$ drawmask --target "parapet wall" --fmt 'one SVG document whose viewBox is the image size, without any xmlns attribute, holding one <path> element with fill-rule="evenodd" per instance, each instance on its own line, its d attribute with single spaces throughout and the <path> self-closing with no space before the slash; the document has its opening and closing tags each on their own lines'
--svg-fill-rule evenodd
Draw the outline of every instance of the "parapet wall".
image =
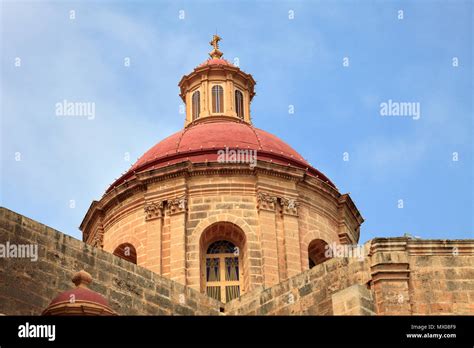
<svg viewBox="0 0 474 348">
<path fill-rule="evenodd" d="M 367 289 L 367 285 L 370 281 L 370 264 L 364 260 L 344 258 L 334 258 L 312 268 L 277 285 L 270 288 L 256 290 L 226 304 L 225 312 L 230 315 L 318 315 L 351 314 L 352 308 L 344 308 L 345 299 L 340 303 L 333 300 L 334 295 L 355 285 L 361 285 L 361 289 L 371 296 L 371 292 Z M 374 314 L 372 297 L 370 303 L 364 311 L 357 309 L 353 314 Z"/>
<path fill-rule="evenodd" d="M 226 304 L 225 313 L 229 315 L 264 315 L 268 314 L 281 315 L 451 315 L 474 315 L 474 240 L 422 240 L 403 238 L 375 238 L 364 245 L 365 255 L 363 259 L 355 258 L 334 258 L 275 286 L 265 289 L 258 289 Z"/>
<path fill-rule="evenodd" d="M 160 276 L 144 268 L 135 265 L 100 249 L 93 247 L 44 225 L 4 208 L 0 208 L 0 243 L 22 245 L 27 244 L 38 245 L 38 257 L 36 262 L 26 258 L 0 258 L 0 313 L 8 315 L 39 315 L 60 292 L 73 288 L 71 277 L 77 271 L 83 269 L 92 274 L 93 282 L 89 287 L 107 298 L 111 307 L 120 315 L 218 315 L 222 304 L 194 290 Z"/>
<path fill-rule="evenodd" d="M 76 271 L 83 269 L 90 273 L 94 280 L 90 288 L 107 298 L 112 308 L 120 315 L 353 315 L 386 315 L 461 314 L 474 315 L 474 240 L 419 240 L 404 238 L 377 238 L 365 243 L 363 257 L 334 258 L 267 289 L 262 286 L 224 305 L 191 288 L 182 285 L 55 230 L 4 208 L 0 208 L 0 244 L 37 245 L 38 257 L 36 261 L 26 258 L 4 257 L 0 258 L 0 313 L 8 315 L 39 315 L 58 293 L 72 288 L 71 277 Z"/>
</svg>

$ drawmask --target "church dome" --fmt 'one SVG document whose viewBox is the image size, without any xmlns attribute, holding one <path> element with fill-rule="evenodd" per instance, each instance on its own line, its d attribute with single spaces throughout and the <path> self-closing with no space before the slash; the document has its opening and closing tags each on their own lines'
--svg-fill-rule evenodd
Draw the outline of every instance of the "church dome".
<svg viewBox="0 0 474 348">
<path fill-rule="evenodd" d="M 164 139 L 145 152 L 132 167 L 109 187 L 108 191 L 131 179 L 138 173 L 156 169 L 186 161 L 197 163 L 218 162 L 218 151 L 233 150 L 254 150 L 258 161 L 263 161 L 290 167 L 294 167 L 306 170 L 308 174 L 319 178 L 334 187 L 333 183 L 323 174 L 313 167 L 295 150 L 276 136 L 255 127 L 249 123 L 233 121 L 226 119 L 211 119 L 204 122 L 194 124 Z"/>
<path fill-rule="evenodd" d="M 178 84 L 182 101 L 180 112 L 184 119 L 184 128 L 151 146 L 128 170 L 112 183 L 100 200 L 93 201 L 80 226 L 85 241 L 179 283 L 184 284 L 222 302 L 228 302 L 260 286 L 271 286 L 302 272 L 326 260 L 320 254 L 327 244 L 356 244 L 363 219 L 348 194 L 341 194 L 329 179 L 306 161 L 303 157 L 282 139 L 253 125 L 251 103 L 255 95 L 256 81 L 252 76 L 223 58 L 219 46 L 220 37 L 215 34 L 209 44 L 214 48 L 209 54 L 210 58 L 182 77 Z M 215 255 L 214 243 L 220 243 L 219 256 Z M 230 273 L 232 280 L 217 275 Z M 232 252 L 234 257 L 220 258 Z"/>
<path fill-rule="evenodd" d="M 75 274 L 72 280 L 76 287 L 76 288 L 62 292 L 51 301 L 47 308 L 43 311 L 42 315 L 116 315 L 116 313 L 110 308 L 107 300 L 100 294 L 91 290 L 86 286 L 92 282 L 91 274 L 82 270 Z"/>
</svg>

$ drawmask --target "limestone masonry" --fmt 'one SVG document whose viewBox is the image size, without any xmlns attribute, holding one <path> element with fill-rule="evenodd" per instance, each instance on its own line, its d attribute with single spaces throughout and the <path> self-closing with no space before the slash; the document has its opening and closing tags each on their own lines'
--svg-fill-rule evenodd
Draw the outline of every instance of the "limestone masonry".
<svg viewBox="0 0 474 348">
<path fill-rule="evenodd" d="M 124 174 L 113 183 L 99 200 L 92 202 L 80 226 L 82 242 L 4 208 L 0 210 L 0 242 L 9 246 L 0 250 L 35 254 L 30 257 L 4 256 L 0 263 L 0 314 L 86 315 L 144 314 L 155 315 L 255 315 L 266 314 L 289 315 L 474 314 L 474 240 L 424 240 L 404 238 L 377 238 L 358 246 L 363 217 L 349 195 L 339 192 L 335 184 L 281 139 L 253 126 L 250 107 L 256 83 L 252 76 L 224 59 L 218 45 L 220 38 L 215 34 L 209 59 L 179 81 L 180 96 L 187 107 L 184 128 L 153 146 Z M 69 281 L 73 275 L 76 288 Z"/>
<path fill-rule="evenodd" d="M 404 238 L 382 238 L 369 241 L 364 246 L 369 253 L 363 260 L 343 258 L 329 260 L 267 289 L 261 286 L 246 294 L 225 304 L 192 289 L 100 249 L 89 245 L 7 209 L 0 208 L 0 233 L 2 239 L 18 244 L 37 244 L 39 255 L 37 263 L 27 259 L 6 258 L 0 261 L 0 308 L 3 315 L 40 315 L 58 293 L 71 289 L 70 279 L 76 270 L 85 269 L 92 275 L 93 281 L 89 287 L 107 298 L 113 310 L 120 315 L 245 315 L 272 314 L 316 315 L 463 314 L 474 314 L 474 251 L 474 241 L 460 240 L 447 241 L 435 240 L 416 240 Z"/>
</svg>

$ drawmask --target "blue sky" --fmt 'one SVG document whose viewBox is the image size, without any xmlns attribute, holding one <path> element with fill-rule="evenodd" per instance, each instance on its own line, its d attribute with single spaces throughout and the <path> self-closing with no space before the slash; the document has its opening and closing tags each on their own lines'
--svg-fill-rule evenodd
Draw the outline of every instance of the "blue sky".
<svg viewBox="0 0 474 348">
<path fill-rule="evenodd" d="M 342 193 L 349 192 L 366 221 L 361 227 L 361 243 L 374 237 L 399 236 L 408 233 L 425 238 L 447 239 L 474 238 L 473 94 L 473 4 L 469 1 L 353 1 L 167 1 L 1 2 L 1 205 L 80 239 L 78 227 L 92 200 L 100 198 L 110 183 L 156 142 L 181 129 L 184 123 L 177 84 L 181 77 L 207 58 L 210 37 L 217 31 L 222 38 L 221 49 L 228 60 L 238 58 L 242 69 L 253 75 L 257 83 L 252 109 L 254 125 L 277 135 L 291 145 L 314 166 L 330 177 Z M 55 116 L 55 104 L 64 100 L 95 102 L 95 119 Z M 380 104 L 389 101 L 420 103 L 420 119 L 380 116 Z M 124 67 L 124 57 L 130 57 L 131 67 Z M 343 66 L 344 57 L 349 58 L 349 66 Z M 289 105 L 294 105 L 294 114 L 288 113 Z M 70 10 L 75 10 L 75 19 L 70 19 Z M 15 66 L 16 58 L 21 58 L 21 66 Z M 458 67 L 453 66 L 453 57 L 458 59 Z M 458 161 L 453 161 L 453 152 L 458 153 Z M 350 156 L 348 161 L 342 160 L 345 152 Z M 182 9 L 185 19 L 178 18 Z"/>
</svg>

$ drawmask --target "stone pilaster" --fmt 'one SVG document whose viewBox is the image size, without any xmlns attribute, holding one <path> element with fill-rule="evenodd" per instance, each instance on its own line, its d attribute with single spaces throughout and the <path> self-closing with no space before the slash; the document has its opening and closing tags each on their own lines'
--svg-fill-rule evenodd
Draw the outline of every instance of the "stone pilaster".
<svg viewBox="0 0 474 348">
<path fill-rule="evenodd" d="M 186 285 L 186 240 L 185 233 L 186 225 L 187 199 L 185 195 L 169 200 L 168 201 L 167 209 L 170 219 L 170 278 L 173 280 Z"/>
<path fill-rule="evenodd" d="M 277 198 L 266 193 L 260 192 L 257 195 L 257 199 L 261 231 L 260 235 L 263 258 L 263 267 L 264 283 L 265 287 L 269 287 L 278 283 L 279 281 L 278 256 L 278 249 L 277 245 L 275 213 L 276 211 Z"/>
<path fill-rule="evenodd" d="M 158 202 L 149 203 L 144 207 L 145 213 L 147 242 L 147 268 L 158 274 L 162 273 L 161 267 L 162 265 L 161 257 L 162 245 L 161 245 L 163 221 L 163 208 L 164 206 L 162 201 Z"/>
<path fill-rule="evenodd" d="M 281 212 L 283 220 L 285 246 L 285 250 L 287 273 L 287 277 L 292 277 L 302 272 L 300 249 L 298 218 L 298 206 L 299 204 L 296 199 L 284 197 L 280 199 L 281 205 Z"/>
<path fill-rule="evenodd" d="M 409 281 L 410 273 L 408 256 L 406 250 L 406 240 L 396 240 L 384 243 L 373 243 L 371 249 L 371 275 L 372 279 L 370 283 L 375 295 L 375 301 L 378 315 L 411 315 Z"/>
</svg>

